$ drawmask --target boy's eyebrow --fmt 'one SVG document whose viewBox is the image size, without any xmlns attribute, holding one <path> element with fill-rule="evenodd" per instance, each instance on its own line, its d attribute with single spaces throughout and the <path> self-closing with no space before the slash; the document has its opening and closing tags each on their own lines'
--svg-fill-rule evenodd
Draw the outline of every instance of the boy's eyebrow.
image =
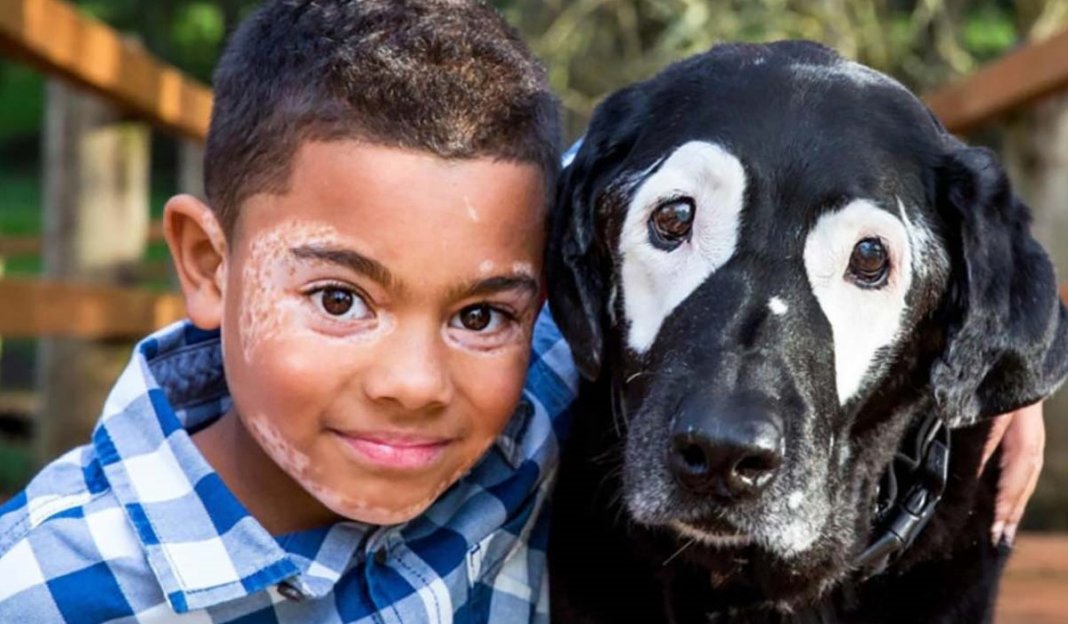
<svg viewBox="0 0 1068 624">
<path fill-rule="evenodd" d="M 529 295 L 536 295 L 540 290 L 539 281 L 527 273 L 517 272 L 509 274 L 494 276 L 467 284 L 460 285 L 450 289 L 449 300 L 455 300 L 496 293 L 504 291 L 515 290 L 527 291 Z"/>
<path fill-rule="evenodd" d="M 289 249 L 291 253 L 298 258 L 318 260 L 345 267 L 357 272 L 386 287 L 392 287 L 396 285 L 396 280 L 390 271 L 379 262 L 350 249 L 331 247 L 323 247 L 312 245 L 303 245 Z"/>
</svg>

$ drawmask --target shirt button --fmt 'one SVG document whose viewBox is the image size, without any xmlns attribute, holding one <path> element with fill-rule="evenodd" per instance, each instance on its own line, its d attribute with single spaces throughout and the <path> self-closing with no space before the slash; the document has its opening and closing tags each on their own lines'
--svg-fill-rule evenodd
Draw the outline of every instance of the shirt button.
<svg viewBox="0 0 1068 624">
<path fill-rule="evenodd" d="M 385 565 L 388 559 L 388 553 L 385 547 L 379 547 L 375 552 L 373 556 L 375 562 L 379 565 Z"/>
<path fill-rule="evenodd" d="M 288 600 L 296 602 L 302 601 L 305 597 L 301 591 L 301 590 L 288 581 L 284 581 L 278 584 L 277 589 L 280 595 L 281 595 Z"/>
</svg>

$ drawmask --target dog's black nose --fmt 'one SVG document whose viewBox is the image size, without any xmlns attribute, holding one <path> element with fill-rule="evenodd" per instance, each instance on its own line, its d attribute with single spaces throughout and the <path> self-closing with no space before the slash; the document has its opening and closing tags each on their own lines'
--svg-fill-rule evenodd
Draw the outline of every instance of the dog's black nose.
<svg viewBox="0 0 1068 624">
<path fill-rule="evenodd" d="M 782 420 L 769 411 L 747 406 L 733 406 L 727 410 L 698 405 L 683 406 L 672 428 L 672 445 L 669 462 L 673 473 L 680 484 L 691 492 L 716 496 L 722 503 L 740 500 L 757 495 L 770 483 L 783 461 Z"/>
</svg>

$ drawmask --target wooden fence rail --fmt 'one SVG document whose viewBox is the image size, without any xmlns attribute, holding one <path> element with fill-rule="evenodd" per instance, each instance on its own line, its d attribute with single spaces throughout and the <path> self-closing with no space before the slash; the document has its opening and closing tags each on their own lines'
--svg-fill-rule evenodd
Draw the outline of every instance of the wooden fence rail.
<svg viewBox="0 0 1068 624">
<path fill-rule="evenodd" d="M 102 95 L 120 106 L 158 126 L 192 139 L 203 140 L 209 123 L 212 97 L 208 88 L 152 56 L 140 46 L 106 25 L 81 13 L 75 6 L 60 0 L 0 0 L 0 49 L 37 67 L 44 73 L 65 78 Z"/>
<path fill-rule="evenodd" d="M 1022 47 L 985 66 L 959 83 L 950 85 L 926 96 L 927 103 L 950 131 L 959 134 L 967 133 L 1003 115 L 1026 107 L 1040 98 L 1068 87 L 1068 28 L 1051 38 Z"/>
<path fill-rule="evenodd" d="M 185 313 L 184 304 L 179 295 L 166 293 L 158 294 L 139 289 L 65 283 L 31 279 L 2 279 L 0 283 L 0 300 L 14 305 L 0 305 L 0 329 L 4 337 L 62 336 L 88 338 L 138 338 L 183 317 Z"/>
</svg>

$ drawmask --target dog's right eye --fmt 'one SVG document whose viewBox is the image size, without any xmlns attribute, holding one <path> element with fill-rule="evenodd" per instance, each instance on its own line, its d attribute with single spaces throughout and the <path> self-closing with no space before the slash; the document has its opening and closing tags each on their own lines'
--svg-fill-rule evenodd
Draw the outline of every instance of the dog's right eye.
<svg viewBox="0 0 1068 624">
<path fill-rule="evenodd" d="M 660 203 L 654 210 L 649 219 L 650 240 L 657 248 L 669 251 L 678 247 L 681 243 L 690 238 L 696 210 L 695 204 L 692 198 L 686 197 L 677 197 Z"/>
<path fill-rule="evenodd" d="M 878 288 L 884 285 L 889 272 L 889 255 L 881 239 L 872 237 L 863 239 L 856 244 L 851 255 L 849 263 L 849 270 L 855 282 L 860 286 L 866 288 Z"/>
</svg>

